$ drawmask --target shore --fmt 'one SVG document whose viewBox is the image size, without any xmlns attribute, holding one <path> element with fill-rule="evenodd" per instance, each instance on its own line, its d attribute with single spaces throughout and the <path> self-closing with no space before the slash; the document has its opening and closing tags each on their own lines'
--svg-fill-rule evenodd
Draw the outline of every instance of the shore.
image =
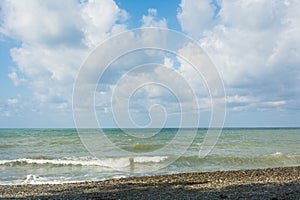
<svg viewBox="0 0 300 200">
<path fill-rule="evenodd" d="M 195 173 L 190 173 L 167 175 L 138 177 L 114 179 L 103 181 L 62 184 L 26 185 L 0 185 L 0 199 L 22 199 L 26 198 L 31 199 L 157 199 L 229 199 L 266 199 L 270 200 L 283 199 L 300 199 L 300 166 L 296 167 L 272 168 L 266 169 L 244 170 Z"/>
</svg>

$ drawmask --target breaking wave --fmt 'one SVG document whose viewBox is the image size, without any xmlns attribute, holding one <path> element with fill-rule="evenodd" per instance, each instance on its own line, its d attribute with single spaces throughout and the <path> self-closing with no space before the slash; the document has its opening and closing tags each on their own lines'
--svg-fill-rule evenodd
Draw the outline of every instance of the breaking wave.
<svg viewBox="0 0 300 200">
<path fill-rule="evenodd" d="M 9 166 L 24 165 L 49 165 L 62 166 L 66 165 L 75 166 L 90 166 L 111 167 L 113 168 L 118 167 L 125 167 L 130 165 L 130 159 L 132 158 L 126 157 L 122 157 L 120 158 L 108 158 L 100 160 L 101 159 L 70 159 L 66 158 L 62 159 L 36 159 L 24 158 L 18 159 L 4 160 L 0 160 L 0 166 L 3 165 Z M 158 163 L 164 161 L 169 157 L 166 156 L 142 156 L 138 157 L 132 157 L 134 162 L 137 163 Z"/>
</svg>

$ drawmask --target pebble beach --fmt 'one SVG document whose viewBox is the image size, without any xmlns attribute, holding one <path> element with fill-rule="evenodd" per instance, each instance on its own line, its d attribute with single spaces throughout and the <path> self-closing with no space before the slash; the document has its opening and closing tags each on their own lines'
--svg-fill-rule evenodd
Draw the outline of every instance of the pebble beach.
<svg viewBox="0 0 300 200">
<path fill-rule="evenodd" d="M 295 167 L 272 168 L 264 169 L 208 172 L 175 174 L 169 175 L 136 177 L 113 179 L 103 181 L 60 184 L 34 184 L 12 185 L 0 185 L 0 199 L 270 199 L 300 199 L 300 166 Z"/>
</svg>

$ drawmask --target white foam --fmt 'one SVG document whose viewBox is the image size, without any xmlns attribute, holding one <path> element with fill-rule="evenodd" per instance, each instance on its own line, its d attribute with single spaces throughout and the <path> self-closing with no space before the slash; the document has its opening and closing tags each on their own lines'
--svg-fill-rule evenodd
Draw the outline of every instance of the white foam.
<svg viewBox="0 0 300 200">
<path fill-rule="evenodd" d="M 2 181 L 1 180 L 0 185 L 22 185 L 31 184 L 35 185 L 46 184 L 57 184 L 74 183 L 80 183 L 88 181 L 102 181 L 107 179 L 95 179 L 77 180 L 71 180 L 69 181 L 65 180 L 65 178 L 60 177 L 56 180 L 50 180 L 44 177 L 42 177 L 35 175 L 29 174 L 31 175 L 27 175 L 25 179 L 8 181 Z"/>
<path fill-rule="evenodd" d="M 270 156 L 277 157 L 281 157 L 288 156 L 281 152 L 277 152 L 273 154 Z"/>
<path fill-rule="evenodd" d="M 119 158 L 106 158 L 101 160 L 99 159 L 83 159 L 77 158 L 67 159 L 32 159 L 24 158 L 20 159 L 4 160 L 0 160 L 0 165 L 15 164 L 30 164 L 45 165 L 49 164 L 54 165 L 64 165 L 85 166 L 97 166 L 111 168 L 119 168 L 126 167 L 130 165 L 130 158 L 128 157 L 121 157 Z M 140 156 L 142 157 L 133 157 L 133 161 L 136 163 L 149 163 L 147 162 L 157 163 L 161 162 L 167 159 L 169 157 L 165 156 L 148 156 L 150 157 L 144 156 L 145 157 Z"/>
<path fill-rule="evenodd" d="M 47 182 L 47 179 L 42 177 L 31 174 L 30 174 L 26 176 L 26 179 L 21 183 L 24 184 L 31 184 L 42 183 Z"/>
<path fill-rule="evenodd" d="M 141 163 L 146 163 L 150 162 L 157 163 L 164 161 L 169 157 L 165 156 L 152 156 L 150 157 L 138 157 L 134 158 L 134 162 Z"/>
<path fill-rule="evenodd" d="M 52 159 L 28 159 L 24 158 L 25 159 L 2 160 L 0 160 L 0 165 L 11 164 L 17 163 L 28 164 L 38 164 L 43 165 L 47 164 L 58 165 L 72 165 L 91 166 L 105 166 L 103 162 L 100 160 L 78 160 Z"/>
</svg>

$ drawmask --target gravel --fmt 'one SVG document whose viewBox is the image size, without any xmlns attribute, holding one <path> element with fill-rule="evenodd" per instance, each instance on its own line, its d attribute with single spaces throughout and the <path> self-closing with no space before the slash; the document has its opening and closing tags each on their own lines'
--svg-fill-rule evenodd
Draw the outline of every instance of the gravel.
<svg viewBox="0 0 300 200">
<path fill-rule="evenodd" d="M 232 171 L 205 172 L 201 173 L 189 173 L 155 176 L 137 177 L 114 179 L 104 181 L 61 184 L 52 184 L 34 185 L 30 184 L 20 185 L 0 185 L 0 199 L 153 199 L 157 200 L 162 199 L 252 199 L 266 199 L 270 200 L 283 199 L 300 199 L 300 166 L 295 167 L 290 167 Z"/>
</svg>

